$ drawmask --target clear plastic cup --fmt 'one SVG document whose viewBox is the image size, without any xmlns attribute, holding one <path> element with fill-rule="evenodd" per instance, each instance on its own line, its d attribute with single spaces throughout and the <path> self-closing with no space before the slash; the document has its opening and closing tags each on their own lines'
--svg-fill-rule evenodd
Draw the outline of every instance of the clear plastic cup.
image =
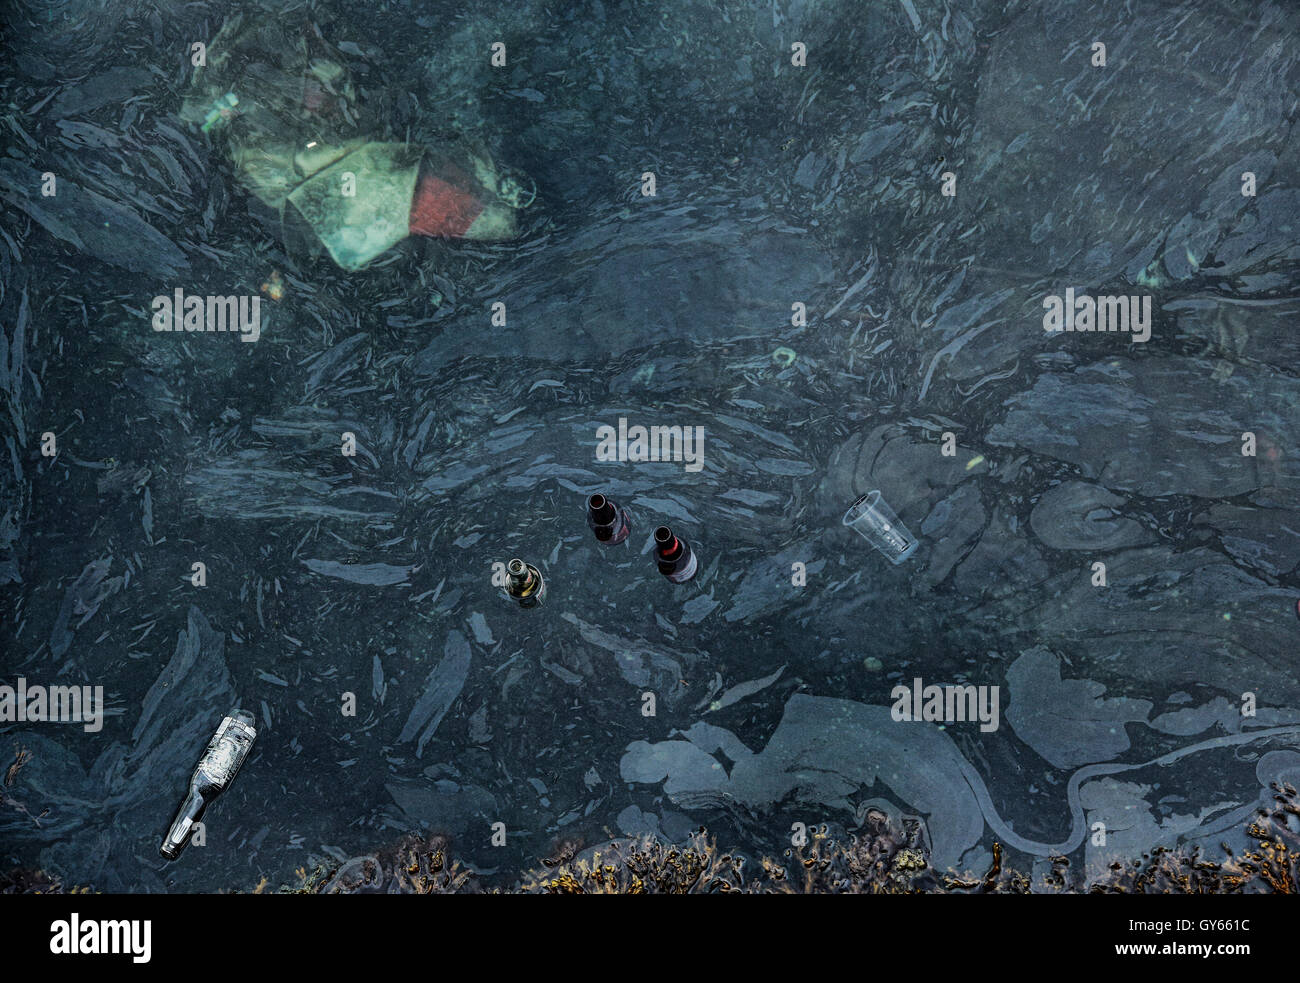
<svg viewBox="0 0 1300 983">
<path fill-rule="evenodd" d="M 865 538 L 894 565 L 899 565 L 911 556 L 918 546 L 918 541 L 899 520 L 890 506 L 883 501 L 879 490 L 872 490 L 854 502 L 843 517 L 843 524 L 852 528 Z"/>
</svg>

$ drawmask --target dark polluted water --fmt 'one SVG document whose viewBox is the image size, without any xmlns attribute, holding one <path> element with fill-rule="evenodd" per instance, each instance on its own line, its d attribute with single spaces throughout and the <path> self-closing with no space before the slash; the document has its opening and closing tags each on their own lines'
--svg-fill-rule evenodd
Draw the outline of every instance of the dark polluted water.
<svg viewBox="0 0 1300 983">
<path fill-rule="evenodd" d="M 781 856 L 804 826 L 850 836 L 877 811 L 910 828 L 936 871 L 984 871 L 996 842 L 1040 885 L 1054 855 L 1067 855 L 1080 885 L 1157 846 L 1233 845 L 1274 782 L 1300 781 L 1300 443 L 1299 10 L 1287 3 L 878 2 L 228 5 L 224 3 L 14 3 L 3 65 L 0 249 L 4 463 L 0 471 L 0 861 L 103 891 L 200 892 L 298 884 L 303 872 L 371 855 L 409 834 L 444 834 L 485 883 L 508 887 L 545 858 L 648 832 L 678 843 L 701 826 L 744 857 Z M 258 735 L 238 774 L 206 813 L 203 842 L 166 864 L 158 851 L 204 746 L 237 706 Z M 96 720 L 40 720 L 18 688 L 90 687 Z"/>
</svg>

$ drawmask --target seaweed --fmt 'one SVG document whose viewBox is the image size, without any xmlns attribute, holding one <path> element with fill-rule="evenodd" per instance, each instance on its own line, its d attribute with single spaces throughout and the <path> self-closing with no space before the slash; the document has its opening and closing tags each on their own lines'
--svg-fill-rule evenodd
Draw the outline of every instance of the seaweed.
<svg viewBox="0 0 1300 983">
<path fill-rule="evenodd" d="M 450 838 L 438 835 L 427 837 L 408 835 L 376 855 L 352 858 L 335 864 L 320 863 L 312 871 L 298 868 L 299 886 L 283 886 L 277 893 L 306 894 L 357 894 L 378 893 L 401 894 L 437 894 L 480 893 L 475 873 L 449 856 Z"/>
<path fill-rule="evenodd" d="M 591 853 L 589 858 L 580 857 L 558 864 L 553 870 L 529 872 L 516 890 L 523 893 L 567 894 L 707 894 L 744 892 L 743 858 L 720 850 L 704 829 L 699 829 L 681 846 L 663 842 L 649 835 Z"/>
<path fill-rule="evenodd" d="M 39 868 L 16 867 L 7 872 L 0 871 L 0 895 L 11 894 L 75 895 L 96 893 L 90 888 L 83 886 L 67 885 L 56 875 Z"/>
<path fill-rule="evenodd" d="M 911 824 L 895 825 L 881 810 L 867 809 L 861 832 L 836 839 L 825 825 L 810 831 L 808 846 L 789 848 L 779 860 L 765 855 L 747 878 L 747 861 L 739 852 L 723 850 L 703 826 L 678 844 L 649 835 L 609 843 L 583 851 L 573 840 L 557 844 L 553 856 L 509 886 L 485 887 L 479 874 L 453 858 L 449 837 L 409 835 L 378 854 L 298 870 L 300 886 L 280 888 L 280 893 L 399 893 L 406 894 L 507 893 L 579 895 L 596 894 L 1073 894 L 1300 894 L 1300 796 L 1290 784 L 1272 783 L 1275 807 L 1261 810 L 1246 823 L 1246 833 L 1259 844 L 1237 855 L 1225 845 L 1226 859 L 1217 862 L 1204 857 L 1199 847 L 1158 848 L 1126 864 L 1116 863 L 1104 877 L 1084 887 L 1070 882 L 1066 857 L 1051 857 L 1051 869 L 1036 886 L 1031 876 L 1006 864 L 1002 844 L 993 843 L 991 866 L 980 875 L 944 873 L 933 868 L 923 837 Z"/>
<path fill-rule="evenodd" d="M 1180 851 L 1158 848 L 1127 864 L 1113 864 L 1108 878 L 1090 887 L 1090 893 L 1165 894 L 1230 894 L 1249 893 L 1300 894 L 1300 801 L 1293 785 L 1270 782 L 1277 805 L 1271 809 L 1261 808 L 1246 826 L 1246 835 L 1259 844 L 1238 854 L 1223 844 L 1227 860 L 1216 862 L 1203 857 L 1198 847 Z"/>
</svg>

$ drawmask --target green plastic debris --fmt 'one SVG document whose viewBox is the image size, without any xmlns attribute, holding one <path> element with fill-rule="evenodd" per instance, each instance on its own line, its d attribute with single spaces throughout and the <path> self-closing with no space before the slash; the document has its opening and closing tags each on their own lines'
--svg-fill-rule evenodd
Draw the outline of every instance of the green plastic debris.
<svg viewBox="0 0 1300 983">
<path fill-rule="evenodd" d="M 215 126 L 227 122 L 236 114 L 239 101 L 236 95 L 232 92 L 227 92 L 226 94 L 215 100 L 206 115 L 201 128 L 203 132 L 210 132 Z"/>
</svg>

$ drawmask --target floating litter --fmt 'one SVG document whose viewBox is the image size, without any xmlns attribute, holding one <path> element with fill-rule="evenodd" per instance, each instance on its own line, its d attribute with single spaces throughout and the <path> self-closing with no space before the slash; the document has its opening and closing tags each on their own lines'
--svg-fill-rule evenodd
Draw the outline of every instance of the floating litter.
<svg viewBox="0 0 1300 983">
<path fill-rule="evenodd" d="M 883 500 L 878 490 L 872 490 L 854 502 L 843 517 L 843 524 L 852 528 L 866 539 L 894 565 L 898 565 L 911 556 L 918 546 L 918 541 L 898 519 L 893 510 Z"/>
</svg>

